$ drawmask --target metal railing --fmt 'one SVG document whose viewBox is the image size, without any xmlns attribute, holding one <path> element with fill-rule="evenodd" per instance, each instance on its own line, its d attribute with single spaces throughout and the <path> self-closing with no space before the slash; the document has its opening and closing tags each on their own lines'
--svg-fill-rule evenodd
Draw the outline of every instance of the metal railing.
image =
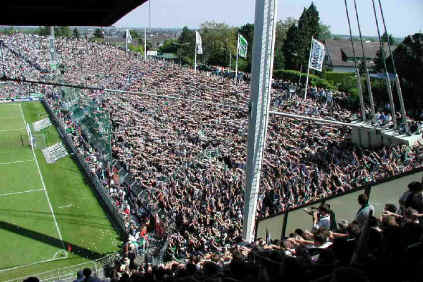
<svg viewBox="0 0 423 282">
<path fill-rule="evenodd" d="M 49 114 L 51 120 L 56 127 L 61 137 L 66 145 L 68 146 L 78 162 L 78 163 L 90 181 L 96 193 L 102 204 L 106 209 L 108 213 L 111 217 L 121 233 L 122 234 L 127 234 L 124 220 L 121 214 L 118 209 L 112 202 L 106 192 L 105 188 L 96 175 L 92 173 L 84 160 L 84 158 L 75 147 L 70 137 L 66 132 L 65 128 L 66 128 L 65 124 L 62 121 L 58 120 L 56 116 L 48 103 L 43 99 L 41 101 Z"/>
<path fill-rule="evenodd" d="M 335 212 L 337 221 L 343 219 L 352 220 L 359 207 L 357 203 L 357 196 L 361 193 L 367 194 L 369 198 L 369 202 L 375 206 L 375 212 L 378 217 L 383 209 L 385 202 L 380 198 L 390 198 L 395 197 L 396 202 L 405 190 L 406 185 L 412 181 L 420 181 L 423 176 L 423 168 L 419 167 L 405 173 L 387 178 L 367 185 L 356 188 L 341 194 L 335 195 L 305 204 L 271 216 L 263 218 L 259 218 L 256 225 L 255 238 L 264 238 L 267 229 L 273 239 L 281 239 L 286 238 L 286 233 L 291 232 L 296 228 L 302 228 L 306 229 L 312 226 L 310 217 L 304 213 L 303 209 L 307 207 L 316 207 L 324 203 L 330 203 L 331 209 Z M 385 186 L 390 182 L 396 182 L 395 189 L 388 190 Z M 304 223 L 304 218 L 307 218 L 307 223 Z M 403 187 L 403 190 L 398 188 Z"/>
<path fill-rule="evenodd" d="M 6 282 L 22 281 L 28 277 L 33 276 L 37 277 L 41 281 L 73 281 L 77 279 L 77 272 L 81 271 L 85 268 L 90 268 L 92 271 L 92 276 L 98 277 L 104 280 L 104 267 L 107 265 L 111 265 L 121 256 L 117 253 L 114 254 L 111 254 L 99 259 L 92 261 L 70 266 L 43 272 L 27 275 L 23 277 L 19 277 L 14 279 L 8 280 Z"/>
</svg>

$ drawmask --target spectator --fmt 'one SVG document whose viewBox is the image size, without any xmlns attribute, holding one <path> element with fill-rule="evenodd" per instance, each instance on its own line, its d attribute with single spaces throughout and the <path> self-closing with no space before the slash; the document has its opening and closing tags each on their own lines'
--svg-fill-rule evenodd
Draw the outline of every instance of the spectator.
<svg viewBox="0 0 423 282">
<path fill-rule="evenodd" d="M 355 219 L 358 224 L 359 224 L 361 228 L 366 222 L 370 215 L 373 215 L 374 211 L 374 206 L 368 203 L 369 200 L 367 195 L 365 194 L 360 194 L 357 199 L 358 202 L 361 208 L 357 211 Z"/>
</svg>

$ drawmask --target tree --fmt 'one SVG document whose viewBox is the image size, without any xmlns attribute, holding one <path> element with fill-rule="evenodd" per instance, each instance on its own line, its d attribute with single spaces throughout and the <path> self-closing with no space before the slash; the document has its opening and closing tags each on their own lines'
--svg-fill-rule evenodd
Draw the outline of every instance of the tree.
<svg viewBox="0 0 423 282">
<path fill-rule="evenodd" d="M 313 2 L 308 9 L 304 9 L 302 14 L 298 22 L 298 31 L 296 41 L 297 46 L 296 51 L 298 58 L 298 63 L 301 65 L 306 66 L 308 63 L 311 41 L 312 37 L 316 38 L 320 38 L 320 19 L 319 14 Z M 297 65 L 295 69 L 299 69 L 300 65 Z"/>
<path fill-rule="evenodd" d="M 5 28 L 3 31 L 4 34 L 8 35 L 12 35 L 16 33 L 18 31 L 12 26 Z"/>
<path fill-rule="evenodd" d="M 104 38 L 104 34 L 102 30 L 99 28 L 97 28 L 94 33 L 95 34 L 93 34 L 95 38 Z"/>
<path fill-rule="evenodd" d="M 230 55 L 234 56 L 236 53 L 236 30 L 223 23 L 218 23 L 213 21 L 211 22 L 206 22 L 201 25 L 200 32 L 202 38 L 203 52 L 202 59 L 208 64 L 212 65 L 227 66 L 230 60 Z"/>
<path fill-rule="evenodd" d="M 177 53 L 177 49 L 178 49 L 175 43 L 177 43 L 177 39 L 170 38 L 165 41 L 162 46 L 159 47 L 159 52 L 164 53 Z"/>
<path fill-rule="evenodd" d="M 275 51 L 274 64 L 273 70 L 277 70 L 285 68 L 285 64 L 284 45 L 287 37 L 288 31 L 293 24 L 294 26 L 297 22 L 297 20 L 293 18 L 289 17 L 284 21 L 280 20 L 279 20 L 276 25 Z"/>
<path fill-rule="evenodd" d="M 285 60 L 285 68 L 288 69 L 296 69 L 298 64 L 297 46 L 296 41 L 297 43 L 297 36 L 298 30 L 297 26 L 294 24 L 288 29 L 284 45 L 283 46 L 282 50 Z"/>
<path fill-rule="evenodd" d="M 322 41 L 333 38 L 332 37 L 332 35 L 330 31 L 330 27 L 331 26 L 320 23 L 320 32 L 318 38 L 318 40 Z"/>
<path fill-rule="evenodd" d="M 178 46 L 178 50 L 177 52 L 180 57 L 184 62 L 185 63 L 190 64 L 194 63 L 193 62 L 195 43 L 195 32 L 187 27 L 185 26 L 182 31 L 182 32 L 177 41 Z"/>
<path fill-rule="evenodd" d="M 40 26 L 37 32 L 39 34 L 37 35 L 44 36 L 49 36 L 50 34 L 50 28 L 47 26 Z"/>
<path fill-rule="evenodd" d="M 56 38 L 57 37 L 70 37 L 72 36 L 72 32 L 70 28 L 67 26 L 61 26 L 59 27 L 55 27 L 54 29 Z"/>
<path fill-rule="evenodd" d="M 130 34 L 132 38 L 132 39 L 136 40 L 134 39 L 140 38 L 139 34 L 134 30 L 129 30 Z M 126 37 L 126 32 L 125 34 L 125 39 Z"/>
<path fill-rule="evenodd" d="M 397 46 L 393 53 L 398 74 L 401 79 L 403 94 L 405 103 L 410 107 L 417 109 L 423 108 L 423 95 L 421 95 L 421 89 L 423 89 L 423 33 L 417 33 L 411 36 L 407 36 L 402 43 Z M 392 60 L 388 57 L 387 63 Z M 390 68 L 390 64 L 388 64 L 388 68 Z M 391 73 L 392 69 L 389 70 Z"/>
<path fill-rule="evenodd" d="M 73 37 L 79 39 L 80 37 L 79 30 L 75 27 L 73 30 Z"/>
<path fill-rule="evenodd" d="M 383 42 L 389 42 L 391 46 L 392 45 L 395 45 L 396 41 L 395 43 L 395 40 L 391 34 L 387 34 L 386 32 L 382 35 L 381 40 Z"/>
<path fill-rule="evenodd" d="M 375 64 L 373 68 L 374 70 L 379 72 L 384 71 L 384 66 L 382 56 L 381 50 L 383 52 L 385 51 L 380 49 L 376 52 L 376 58 L 374 60 L 374 64 Z M 384 55 L 386 59 L 386 54 L 384 54 Z"/>
</svg>

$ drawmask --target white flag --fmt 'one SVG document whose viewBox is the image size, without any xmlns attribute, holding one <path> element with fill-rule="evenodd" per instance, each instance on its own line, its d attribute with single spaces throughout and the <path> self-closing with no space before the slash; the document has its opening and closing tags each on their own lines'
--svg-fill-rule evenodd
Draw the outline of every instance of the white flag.
<svg viewBox="0 0 423 282">
<path fill-rule="evenodd" d="M 199 32 L 197 30 L 196 32 L 196 50 L 197 54 L 203 54 L 202 44 L 202 40 Z"/>
<path fill-rule="evenodd" d="M 324 44 L 318 41 L 313 38 L 312 41 L 312 48 L 310 51 L 310 55 L 309 68 L 316 70 L 321 72 L 325 56 L 325 49 Z"/>
<path fill-rule="evenodd" d="M 129 30 L 127 28 L 126 33 L 126 41 L 127 43 L 131 43 L 132 41 L 132 37 Z"/>
</svg>

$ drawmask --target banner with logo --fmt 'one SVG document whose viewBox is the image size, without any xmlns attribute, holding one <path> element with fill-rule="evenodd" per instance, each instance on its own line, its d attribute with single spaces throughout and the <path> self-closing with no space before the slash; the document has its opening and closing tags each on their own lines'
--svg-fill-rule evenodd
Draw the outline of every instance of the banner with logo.
<svg viewBox="0 0 423 282">
<path fill-rule="evenodd" d="M 238 53 L 241 57 L 245 58 L 247 57 L 248 49 L 248 43 L 246 39 L 240 34 L 238 36 Z"/>
<path fill-rule="evenodd" d="M 322 72 L 322 69 L 325 56 L 325 49 L 324 44 L 318 41 L 313 38 L 312 41 L 312 46 L 310 55 L 309 68 Z"/>
</svg>

